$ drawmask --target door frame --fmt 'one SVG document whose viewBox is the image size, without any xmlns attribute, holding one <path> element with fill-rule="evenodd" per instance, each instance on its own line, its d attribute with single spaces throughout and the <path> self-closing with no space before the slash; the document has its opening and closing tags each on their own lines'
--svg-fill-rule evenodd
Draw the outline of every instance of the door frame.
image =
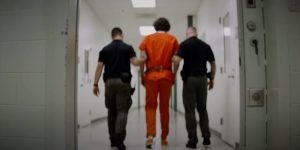
<svg viewBox="0 0 300 150">
<path fill-rule="evenodd" d="M 66 50 L 66 115 L 65 113 L 66 119 L 65 121 L 66 125 L 65 142 L 67 150 L 77 150 L 78 148 L 77 120 L 77 74 L 77 70 L 78 38 L 78 27 L 79 1 L 81 0 L 67 0 L 69 3 L 68 14 L 68 18 L 66 24 L 67 37 Z M 246 139 L 246 104 L 246 87 L 245 83 L 246 79 L 245 68 L 244 63 L 245 65 L 244 40 L 244 33 L 243 10 L 243 2 L 240 0 L 236 0 L 237 4 L 238 23 L 239 49 L 240 73 L 239 71 L 240 81 L 240 142 L 237 149 L 244 150 L 246 147 L 245 143 Z"/>
<path fill-rule="evenodd" d="M 247 71 L 246 64 L 246 52 L 246 48 L 249 43 L 245 40 L 245 35 L 248 29 L 246 27 L 246 22 L 244 22 L 245 12 L 246 11 L 244 7 L 245 3 L 246 5 L 246 0 L 237 0 L 238 24 L 238 28 L 239 32 L 238 37 L 239 35 L 239 50 L 240 80 L 240 142 L 239 146 L 238 146 L 240 150 L 244 150 L 248 149 L 249 145 L 248 146 L 247 142 L 249 139 L 247 133 L 247 124 L 248 124 L 248 128 L 250 128 L 249 125 L 250 126 L 246 119 L 247 119 L 247 108 L 250 107 L 246 105 L 248 105 L 248 88 L 246 83 L 248 82 L 246 71 Z M 267 107 L 266 97 L 266 93 L 264 93 L 264 107 Z M 256 7 L 262 7 L 256 3 L 255 2 Z M 265 83 L 267 79 L 266 75 L 265 74 Z M 263 87 L 266 89 L 264 89 L 266 92 L 267 88 L 268 87 Z M 261 0 L 261 3 L 264 3 L 264 0 Z M 267 137 L 267 133 L 265 133 L 266 139 Z M 265 143 L 266 145 L 265 150 L 267 147 L 267 143 Z M 263 42 L 265 48 L 265 42 Z M 267 126 L 266 129 L 267 131 Z"/>
<path fill-rule="evenodd" d="M 244 38 L 244 34 L 243 9 L 243 2 L 240 0 L 236 0 L 237 4 L 238 23 L 238 27 L 239 47 L 239 59 L 240 71 L 239 69 L 240 77 L 240 122 L 240 138 L 239 149 L 242 150 L 246 149 L 246 80 L 245 61 L 245 53 L 244 51 L 245 47 Z"/>
<path fill-rule="evenodd" d="M 68 150 L 76 150 L 78 149 L 78 145 L 77 124 L 78 124 L 77 117 L 77 77 L 78 45 L 78 24 L 79 4 L 79 0 L 65 0 L 67 1 L 69 5 L 67 13 L 68 17 L 66 21 L 66 28 L 65 30 L 67 34 L 66 53 L 65 61 L 66 71 L 66 97 L 65 95 L 66 106 L 65 111 L 66 109 L 65 116 L 66 120 L 65 121 L 65 149 Z"/>
</svg>

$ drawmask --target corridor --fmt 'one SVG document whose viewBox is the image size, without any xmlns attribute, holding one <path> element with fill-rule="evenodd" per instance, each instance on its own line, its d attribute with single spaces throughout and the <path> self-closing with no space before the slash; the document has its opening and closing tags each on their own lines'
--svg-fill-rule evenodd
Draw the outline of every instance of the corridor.
<svg viewBox="0 0 300 150">
<path fill-rule="evenodd" d="M 124 41 L 133 47 L 137 56 L 141 56 L 139 46 L 146 35 L 156 32 L 153 28 L 153 22 L 160 17 L 165 17 L 170 21 L 171 27 L 170 34 L 174 35 L 179 43 L 187 39 L 185 32 L 188 26 L 196 26 L 198 38 L 209 44 L 214 52 L 217 66 L 214 89 L 208 92 L 207 106 L 209 117 L 209 127 L 214 130 L 211 137 L 212 142 L 210 150 L 300 150 L 300 18 L 300 0 L 153 0 L 149 5 L 148 0 L 0 0 L 0 150 L 112 150 L 108 137 L 107 122 L 105 118 L 107 114 L 104 102 L 104 95 L 105 85 L 102 79 L 99 83 L 100 93 L 99 97 L 92 95 L 95 72 L 97 66 L 99 53 L 104 47 L 112 41 L 110 32 L 113 27 L 120 27 L 124 32 Z M 145 89 L 141 84 L 140 67 L 131 67 L 132 79 L 131 86 L 136 87 L 136 91 L 132 96 L 133 101 L 127 127 L 127 137 L 125 141 L 128 150 L 145 150 L 146 130 L 144 108 L 138 108 L 145 105 Z M 182 98 L 183 83 L 178 72 L 170 100 L 170 106 L 177 109 L 180 113 L 171 110 L 169 145 L 161 148 L 160 139 L 156 139 L 154 150 L 185 150 L 187 139 Z M 144 1 L 148 6 L 138 6 L 133 3 Z M 197 149 L 204 150 L 201 137 Z M 198 137 L 202 136 L 198 127 Z"/>
<path fill-rule="evenodd" d="M 218 133 L 225 142 L 234 147 L 239 145 L 240 141 L 240 117 L 239 113 L 240 107 L 239 91 L 240 91 L 238 54 L 239 56 L 238 39 L 233 35 L 237 34 L 237 17 L 236 2 L 231 0 L 222 1 L 223 5 L 216 5 L 221 1 L 202 0 L 190 0 L 186 3 L 181 0 L 172 0 L 156 1 L 155 7 L 145 8 L 137 8 L 133 5 L 135 1 L 127 0 L 123 1 L 111 0 L 103 0 L 99 1 L 91 0 L 80 0 L 79 6 L 78 33 L 78 54 L 77 75 L 77 123 L 81 128 L 78 140 L 79 149 L 84 150 L 91 145 L 95 145 L 95 149 L 99 149 L 100 145 L 106 145 L 109 150 L 109 143 L 106 123 L 98 123 L 90 128 L 82 128 L 90 125 L 94 120 L 98 120 L 107 116 L 107 110 L 103 102 L 104 98 L 105 84 L 101 78 L 99 82 L 100 94 L 98 98 L 92 94 L 95 71 L 99 54 L 103 47 L 111 42 L 110 32 L 113 27 L 120 27 L 124 33 L 124 42 L 130 44 L 135 51 L 137 56 L 141 56 L 139 46 L 145 36 L 155 32 L 153 22 L 159 17 L 166 17 L 169 21 L 171 25 L 170 34 L 175 36 L 179 44 L 186 39 L 185 31 L 188 26 L 194 26 L 198 28 L 198 37 L 211 45 L 217 63 L 216 82 L 214 89 L 208 92 L 207 106 L 210 122 L 210 127 Z M 145 117 L 142 110 L 140 115 L 137 110 L 129 115 L 128 130 L 127 140 L 125 142 L 129 147 L 129 149 L 144 149 L 146 140 L 145 133 Z M 177 115 L 177 118 L 172 118 L 171 123 L 170 140 L 169 138 L 170 145 L 166 148 L 173 149 L 184 149 L 187 141 L 187 137 L 183 115 Z M 132 76 L 131 85 L 136 87 L 136 91 L 132 96 L 133 101 L 131 109 L 136 109 L 140 106 L 145 106 L 145 88 L 141 85 L 140 68 L 132 66 L 131 71 Z M 177 109 L 180 112 L 184 112 L 184 107 L 182 101 L 182 95 L 183 83 L 178 70 L 177 78 L 172 90 L 172 96 L 170 99 L 170 106 Z M 219 147 L 213 147 L 213 149 L 223 149 L 224 144 L 215 144 Z M 202 147 L 202 138 L 197 146 Z M 137 133 L 132 132 L 133 129 L 139 129 Z M 224 20 L 223 23 L 217 22 L 219 19 Z M 149 27 L 153 30 L 142 30 Z M 230 34 L 222 32 L 230 30 Z M 168 7 L 171 2 L 173 7 Z M 139 118 L 139 120 L 132 120 L 135 118 Z M 182 63 L 179 69 L 182 70 Z M 177 8 L 181 8 L 179 12 Z M 215 142 L 219 143 L 217 139 Z"/>
<path fill-rule="evenodd" d="M 83 128 L 79 129 L 78 134 L 78 150 L 113 150 L 115 149 L 110 147 L 110 143 L 108 137 L 107 124 L 107 120 L 102 120 Z M 146 139 L 145 136 L 145 129 L 146 127 L 145 122 L 145 118 L 144 109 L 143 108 L 139 109 L 132 110 L 129 114 L 128 118 L 127 131 L 127 136 L 125 142 L 125 146 L 126 144 L 128 150 L 141 150 L 146 149 L 144 144 Z M 170 121 L 170 133 L 168 139 L 170 145 L 161 147 L 160 142 L 160 138 L 156 139 L 155 143 L 154 150 L 183 150 L 187 149 L 185 146 L 187 139 L 187 133 L 186 133 L 184 116 L 181 114 L 170 110 L 171 114 Z M 203 149 L 216 150 L 234 150 L 230 147 L 214 134 L 212 134 L 212 143 L 210 148 L 205 148 L 202 146 L 202 142 L 200 130 L 198 125 L 198 135 L 199 141 L 196 149 L 205 150 Z M 158 129 L 160 128 L 158 120 L 157 125 Z M 160 135 L 160 133 L 158 130 L 157 134 Z M 157 118 L 159 121 L 159 117 Z"/>
</svg>

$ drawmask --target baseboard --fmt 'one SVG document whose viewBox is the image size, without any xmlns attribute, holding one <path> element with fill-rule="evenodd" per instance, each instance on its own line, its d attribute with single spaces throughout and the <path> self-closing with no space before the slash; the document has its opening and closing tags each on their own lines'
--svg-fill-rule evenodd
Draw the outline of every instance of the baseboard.
<svg viewBox="0 0 300 150">
<path fill-rule="evenodd" d="M 106 120 L 107 120 L 107 116 L 103 116 L 105 117 L 101 117 L 93 119 L 89 122 L 92 124 L 98 122 L 100 122 Z"/>
<path fill-rule="evenodd" d="M 77 125 L 78 129 L 83 128 L 89 127 L 90 125 L 90 123 L 87 124 L 81 125 L 77 124 L 79 125 Z"/>
<path fill-rule="evenodd" d="M 106 121 L 107 120 L 107 116 L 103 116 L 105 117 L 101 117 L 93 119 L 89 122 L 91 123 L 87 125 L 89 126 L 91 124 L 98 123 L 99 122 Z M 130 112 L 135 111 L 141 109 L 138 107 L 134 107 L 136 108 L 132 108 L 129 110 Z M 82 128 L 86 127 L 87 126 L 83 126 Z M 142 107 L 144 106 L 139 106 Z"/>
<path fill-rule="evenodd" d="M 218 131 L 212 128 L 210 128 L 211 133 L 221 139 L 222 139 L 222 134 Z"/>
</svg>

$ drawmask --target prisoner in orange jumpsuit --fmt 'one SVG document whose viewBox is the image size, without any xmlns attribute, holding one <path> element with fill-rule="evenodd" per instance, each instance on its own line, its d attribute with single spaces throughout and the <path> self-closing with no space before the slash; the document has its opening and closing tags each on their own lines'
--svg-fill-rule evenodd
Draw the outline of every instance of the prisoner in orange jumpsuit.
<svg viewBox="0 0 300 150">
<path fill-rule="evenodd" d="M 153 139 L 156 135 L 156 113 L 158 102 L 159 102 L 160 117 L 162 135 L 161 136 L 161 145 L 168 145 L 167 138 L 169 131 L 169 101 L 171 93 L 171 89 L 174 82 L 174 75 L 172 71 L 172 58 L 178 49 L 178 43 L 175 37 L 168 33 L 171 27 L 169 21 L 165 18 L 159 18 L 153 23 L 154 27 L 157 32 L 146 36 L 142 42 L 139 47 L 141 51 L 141 55 L 147 58 L 146 63 L 146 70 L 144 74 L 144 65 L 141 66 L 141 70 L 142 82 L 145 87 L 146 91 L 146 107 L 145 105 L 146 117 L 147 135 L 146 147 L 151 148 L 153 143 Z M 159 97 L 159 101 L 158 100 L 158 95 Z"/>
</svg>

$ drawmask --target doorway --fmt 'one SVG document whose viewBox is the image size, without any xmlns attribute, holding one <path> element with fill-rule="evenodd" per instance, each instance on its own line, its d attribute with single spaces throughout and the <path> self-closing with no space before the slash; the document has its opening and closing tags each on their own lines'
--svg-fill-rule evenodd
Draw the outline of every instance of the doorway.
<svg viewBox="0 0 300 150">
<path fill-rule="evenodd" d="M 139 35 L 138 27 L 131 24 L 125 17 L 131 13 L 135 13 L 143 25 L 151 25 L 152 21 L 148 22 L 141 18 L 155 18 L 156 8 L 146 9 L 119 9 L 131 6 L 130 1 L 103 1 L 101 9 L 90 9 L 86 11 L 77 8 L 78 4 L 82 7 L 93 7 L 96 0 L 85 0 L 85 6 L 81 5 L 82 0 L 36 0 L 25 2 L 1 0 L 0 11 L 2 20 L 0 28 L 1 48 L 0 52 L 1 92 L 1 132 L 0 149 L 21 149 L 30 145 L 30 149 L 69 149 L 74 150 L 77 142 L 77 127 L 81 129 L 101 120 L 105 120 L 105 115 L 98 115 L 104 112 L 102 98 L 98 98 L 81 95 L 79 103 L 77 90 L 91 94 L 90 85 L 93 80 L 93 66 L 97 58 L 97 53 L 103 45 L 110 41 L 109 34 L 110 25 L 100 24 L 115 21 L 111 18 L 104 21 L 101 15 L 125 16 L 118 19 L 126 25 L 120 27 L 134 27 L 132 31 Z M 195 15 L 195 25 L 199 30 L 199 37 L 211 44 L 219 60 L 218 75 L 219 84 L 209 95 L 211 125 L 218 135 L 231 145 L 239 141 L 241 149 L 280 149 L 299 149 L 300 121 L 299 83 L 300 75 L 299 61 L 300 25 L 299 18 L 300 6 L 299 0 L 268 0 L 196 0 L 199 4 L 197 13 L 191 13 L 187 15 Z M 223 33 L 225 16 L 229 9 L 229 20 L 238 21 L 238 23 L 230 23 L 231 35 L 240 46 L 237 50 L 240 57 L 232 57 L 236 62 L 232 63 L 241 66 L 234 79 L 240 78 L 240 99 L 237 103 L 241 107 L 233 107 L 240 120 L 233 116 L 234 121 L 223 115 L 232 113 L 227 97 L 232 97 L 219 86 L 223 85 L 229 88 L 228 79 L 232 74 L 227 74 L 224 70 L 224 40 Z M 169 4 L 157 3 L 164 10 L 158 13 L 165 16 L 178 16 L 172 19 L 175 28 L 179 27 L 178 41 L 182 41 L 186 24 L 180 26 L 180 22 L 186 22 L 186 17 L 181 8 L 191 8 L 198 5 L 188 6 L 193 0 L 183 3 L 174 0 Z M 77 24 L 79 20 L 84 20 L 81 36 L 80 42 L 85 41 L 85 43 L 77 43 Z M 126 41 L 136 46 L 140 41 L 141 35 L 136 39 L 128 36 Z M 183 110 L 180 98 L 180 86 L 182 82 L 178 81 L 178 111 Z M 117 6 L 110 13 L 104 12 L 97 15 L 96 11 L 112 8 L 114 2 Z M 96 14 L 78 19 L 76 13 Z M 234 138 L 230 132 L 231 128 L 236 130 L 241 129 L 239 134 L 234 133 Z M 143 106 L 143 91 L 140 87 L 140 102 Z M 169 8 L 176 8 L 176 13 L 166 13 Z M 77 59 L 77 44 L 81 45 L 78 51 L 81 57 Z M 82 109 L 78 111 L 77 102 L 81 105 Z M 237 126 L 228 127 L 228 123 L 233 123 Z M 238 9 L 238 20 L 236 16 L 236 9 Z M 237 44 L 230 43 L 230 47 Z M 81 117 L 77 122 L 77 115 Z M 263 103 L 259 100 L 263 97 Z M 183 123 L 179 121 L 176 125 Z M 130 35 L 130 31 L 125 34 Z M 93 137 L 89 133 L 88 137 Z"/>
<path fill-rule="evenodd" d="M 139 54 L 138 46 L 144 36 L 140 30 L 142 26 L 152 26 L 154 20 L 158 17 L 163 16 L 168 18 L 171 24 L 171 29 L 170 33 L 177 37 L 179 43 L 185 39 L 185 31 L 188 25 L 188 16 L 193 16 L 193 26 L 197 27 L 199 32 L 199 38 L 211 45 L 215 55 L 218 65 L 215 89 L 209 92 L 208 101 L 208 108 L 210 119 L 210 126 L 217 138 L 233 147 L 239 142 L 239 112 L 239 81 L 238 74 L 239 70 L 238 61 L 238 48 L 237 29 L 237 10 L 233 9 L 236 5 L 234 0 L 228 0 L 228 2 L 222 2 L 227 7 L 220 7 L 220 5 L 216 5 L 217 1 L 212 2 L 208 0 L 191 0 L 188 4 L 179 0 L 156 1 L 156 8 L 133 8 L 130 0 L 123 1 L 101 0 L 103 1 L 85 0 L 79 0 L 78 43 L 78 57 L 77 76 L 78 80 L 77 89 L 77 100 L 78 128 L 79 134 L 87 134 L 91 138 L 78 139 L 79 148 L 86 144 L 91 142 L 97 135 L 92 133 L 97 133 L 105 136 L 107 128 L 102 127 L 99 132 L 93 132 L 92 128 L 106 121 L 106 109 L 104 105 L 104 84 L 102 78 L 99 84 L 100 86 L 100 96 L 96 97 L 92 95 L 92 88 L 94 77 L 94 73 L 98 58 L 98 54 L 101 49 L 111 41 L 110 36 L 110 29 L 117 26 L 123 29 L 125 41 L 133 46 L 138 56 Z M 139 80 L 138 68 L 132 67 L 133 80 L 130 84 L 138 88 L 133 96 L 133 104 L 131 108 L 134 111 L 143 111 L 145 93 L 143 86 L 140 86 Z M 177 76 L 177 94 L 171 99 L 176 101 L 171 103 L 177 106 L 177 110 L 179 114 L 183 114 L 184 110 L 182 102 L 182 83 L 179 73 Z M 225 48 L 231 50 L 226 57 L 233 58 L 230 65 L 225 63 Z M 177 136 L 182 136 L 182 142 L 186 142 L 185 132 Z M 169 2 L 175 6 L 166 8 Z M 228 77 L 234 74 L 237 77 L 232 79 Z M 231 47 L 224 46 L 230 42 Z M 185 123 L 181 118 L 182 122 L 175 123 L 180 124 Z M 143 115 L 139 121 L 144 121 Z M 231 80 L 236 81 L 232 86 Z M 140 131 L 144 131 L 143 124 Z M 217 12 L 212 12 L 212 10 L 220 10 Z M 179 6 L 183 9 L 178 11 Z M 225 33 L 225 30 L 232 34 Z M 225 17 L 228 13 L 227 21 Z M 229 68 L 227 72 L 226 67 Z M 227 88 L 233 86 L 233 88 Z M 103 143 L 109 143 L 108 141 Z"/>
</svg>

